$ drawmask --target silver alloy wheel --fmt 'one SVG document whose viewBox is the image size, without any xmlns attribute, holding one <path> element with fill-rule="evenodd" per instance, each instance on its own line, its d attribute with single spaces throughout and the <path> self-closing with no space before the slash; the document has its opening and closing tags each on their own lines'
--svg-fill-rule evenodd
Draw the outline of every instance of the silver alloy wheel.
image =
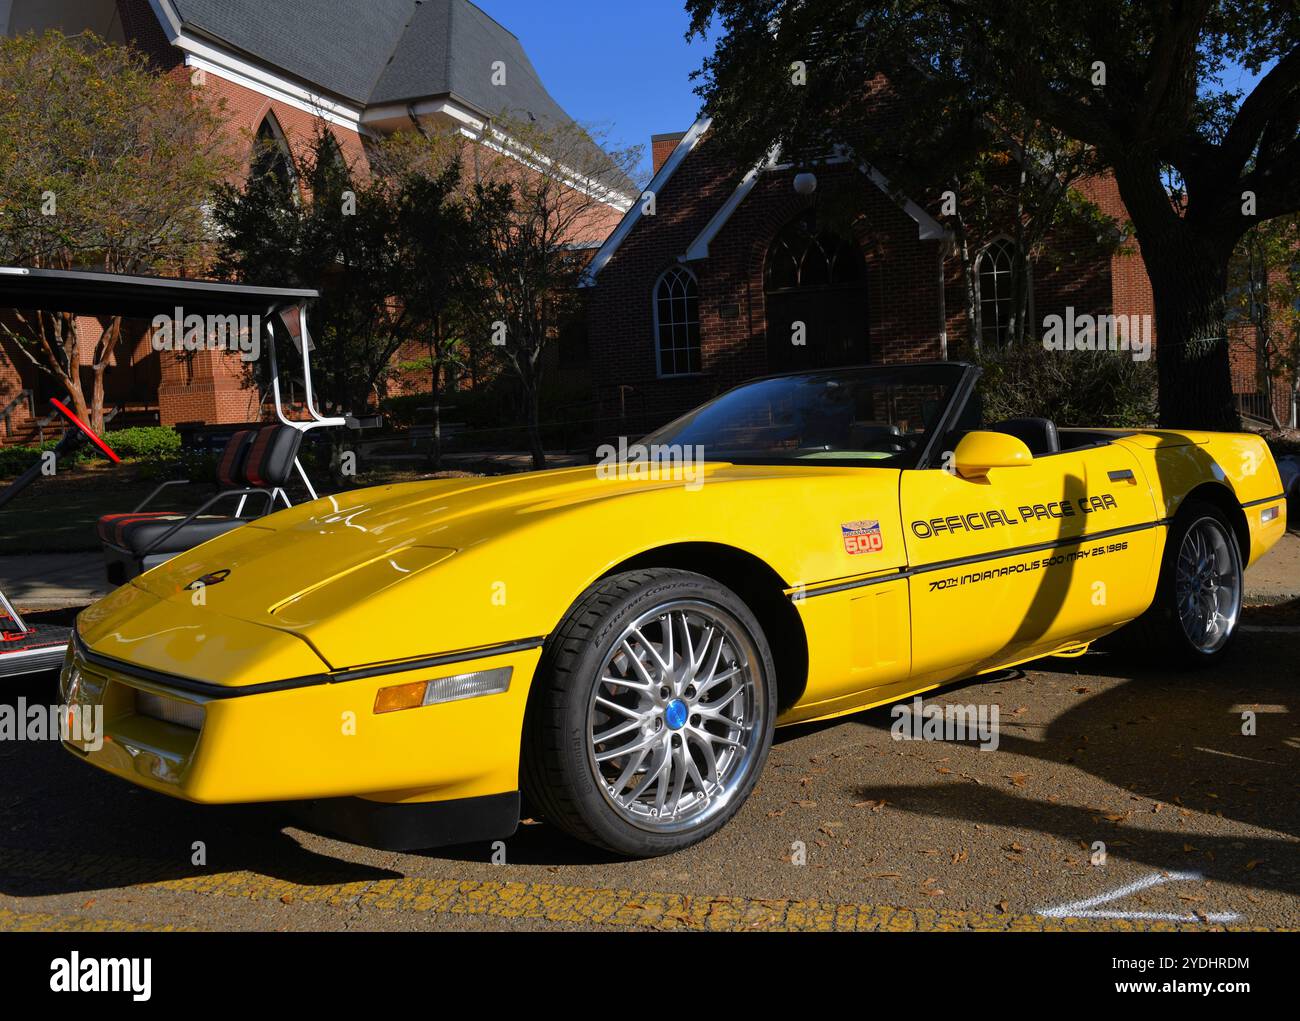
<svg viewBox="0 0 1300 1021">
<path fill-rule="evenodd" d="M 1241 605 L 1241 572 L 1238 549 L 1219 521 L 1211 517 L 1203 517 L 1194 522 L 1183 537 L 1176 565 L 1175 593 L 1180 621 L 1186 636 L 1197 651 L 1207 654 L 1215 652 L 1226 643 L 1235 628 Z"/>
<path fill-rule="evenodd" d="M 656 832 L 674 832 L 696 827 L 723 810 L 756 763 L 765 729 L 766 683 L 762 664 L 748 631 L 720 606 L 697 600 L 679 600 L 650 609 L 626 628 L 605 658 L 587 711 L 589 764 L 607 801 L 625 821 Z"/>
</svg>

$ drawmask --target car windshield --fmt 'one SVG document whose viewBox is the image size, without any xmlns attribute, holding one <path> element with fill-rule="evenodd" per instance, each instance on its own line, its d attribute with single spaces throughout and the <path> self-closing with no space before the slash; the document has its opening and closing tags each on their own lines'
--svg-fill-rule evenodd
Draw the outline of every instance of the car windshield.
<svg viewBox="0 0 1300 1021">
<path fill-rule="evenodd" d="M 758 464 L 819 463 L 914 467 L 948 407 L 965 370 L 959 363 L 868 367 L 819 371 L 763 379 L 737 387 L 644 438 L 643 445 L 702 447 L 703 459 Z"/>
</svg>

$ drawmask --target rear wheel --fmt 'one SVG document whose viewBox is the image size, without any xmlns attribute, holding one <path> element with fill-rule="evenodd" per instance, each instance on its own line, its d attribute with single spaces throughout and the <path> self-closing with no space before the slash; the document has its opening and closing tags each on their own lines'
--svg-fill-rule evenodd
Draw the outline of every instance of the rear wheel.
<svg viewBox="0 0 1300 1021">
<path fill-rule="evenodd" d="M 762 630 L 743 600 L 714 580 L 684 571 L 653 569 L 610 576 L 584 594 L 567 616 L 546 650 L 530 700 L 524 738 L 523 784 L 526 794 L 547 820 L 582 840 L 628 856 L 652 856 L 680 850 L 714 833 L 732 817 L 751 792 L 771 746 L 776 700 L 773 660 Z"/>
<path fill-rule="evenodd" d="M 1235 637 L 1242 603 L 1243 569 L 1240 549 L 1232 526 L 1219 508 L 1199 501 L 1185 506 L 1171 525 L 1154 602 L 1142 619 L 1143 631 L 1158 652 L 1169 655 L 1182 665 L 1211 664 L 1222 656 Z"/>
</svg>

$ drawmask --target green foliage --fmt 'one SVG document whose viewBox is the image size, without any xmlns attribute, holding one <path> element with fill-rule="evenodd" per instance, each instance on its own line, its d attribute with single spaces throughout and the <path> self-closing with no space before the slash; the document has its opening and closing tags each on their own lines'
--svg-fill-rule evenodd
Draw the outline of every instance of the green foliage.
<svg viewBox="0 0 1300 1021">
<path fill-rule="evenodd" d="M 960 3 L 900 0 L 686 0 L 691 36 L 715 41 L 699 73 L 697 90 L 713 120 L 713 143 L 729 150 L 741 174 L 776 147 L 790 160 L 810 162 L 838 146 L 883 171 L 901 192 L 927 199 L 942 191 L 990 147 L 1022 139 L 1029 126 L 1049 127 L 1115 177 L 1151 280 L 1160 342 L 1160 418 L 1168 426 L 1237 427 L 1221 297 L 1232 246 L 1253 225 L 1300 209 L 1300 10 L 1294 0 L 1212 0 L 1174 4 L 1135 0 L 1082 4 L 1048 0 L 966 0 Z M 1234 87 L 1235 65 L 1259 76 L 1248 96 Z M 1056 164 L 1025 160 L 1027 173 L 1051 174 Z"/>
<path fill-rule="evenodd" d="M 1157 416 L 1157 385 L 1155 367 L 1151 361 L 1135 361 L 1125 352 L 1053 351 L 1033 342 L 984 353 L 975 359 L 983 371 L 979 385 L 986 423 L 1020 417 L 1045 417 L 1064 427 L 1149 427 Z"/>
<path fill-rule="evenodd" d="M 107 443 L 122 459 L 169 459 L 177 457 L 181 450 L 181 436 L 174 428 L 161 426 L 135 426 L 109 431 L 104 438 Z"/>
<path fill-rule="evenodd" d="M 105 436 L 105 442 L 126 462 L 149 462 L 155 465 L 174 463 L 181 456 L 181 436 L 171 427 L 139 426 L 110 431 Z M 48 440 L 40 446 L 28 445 L 0 447 L 0 478 L 17 475 L 34 463 L 43 451 L 53 450 L 60 441 L 56 438 Z M 86 442 L 74 454 L 60 459 L 61 464 L 77 463 L 105 459 L 104 454 Z"/>
<path fill-rule="evenodd" d="M 387 397 L 381 403 L 381 409 L 393 426 L 400 429 L 423 423 L 429 416 L 427 408 L 431 407 L 432 393 L 416 393 Z"/>
<path fill-rule="evenodd" d="M 18 475 L 34 464 L 43 450 L 53 449 L 57 441 L 50 441 L 40 446 L 22 445 L 0 447 L 0 479 Z"/>
<path fill-rule="evenodd" d="M 181 76 L 159 74 L 144 55 L 126 47 L 108 44 L 88 33 L 72 37 L 52 32 L 0 38 L 0 264 L 62 269 L 91 267 L 119 273 L 138 273 L 172 269 L 202 261 L 209 249 L 204 205 L 213 187 L 228 174 L 230 153 L 224 139 L 221 104 L 211 104 Z M 0 330 L 70 394 L 75 411 L 101 430 L 105 375 L 120 337 L 120 318 L 107 318 L 90 353 L 93 389 L 88 397 L 82 387 L 83 352 L 73 316 L 67 312 L 41 313 L 20 309 Z"/>
</svg>

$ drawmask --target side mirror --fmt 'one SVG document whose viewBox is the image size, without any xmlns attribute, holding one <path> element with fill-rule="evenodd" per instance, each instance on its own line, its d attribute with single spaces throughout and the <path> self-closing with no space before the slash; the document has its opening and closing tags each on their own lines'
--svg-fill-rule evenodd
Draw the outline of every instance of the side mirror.
<svg viewBox="0 0 1300 1021">
<path fill-rule="evenodd" d="M 1022 440 L 1005 433 L 985 431 L 971 431 L 960 441 L 954 453 L 954 468 L 961 477 L 971 479 L 986 477 L 991 469 L 1027 465 L 1033 460 L 1030 450 Z"/>
</svg>

